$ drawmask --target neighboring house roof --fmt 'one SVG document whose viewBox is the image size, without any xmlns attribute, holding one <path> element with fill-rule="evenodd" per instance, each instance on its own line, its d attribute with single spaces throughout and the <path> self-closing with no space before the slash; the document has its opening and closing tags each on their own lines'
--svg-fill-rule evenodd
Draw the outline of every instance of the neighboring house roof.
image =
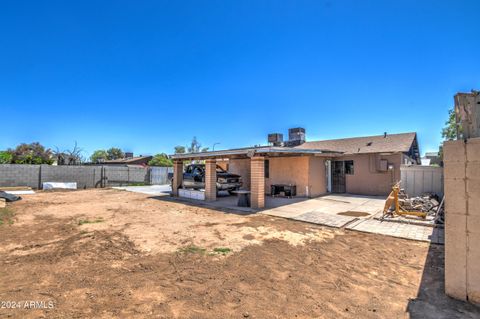
<svg viewBox="0 0 480 319">
<path fill-rule="evenodd" d="M 410 133 L 392 134 L 373 136 L 361 137 L 327 140 L 306 142 L 296 147 L 298 149 L 325 149 L 333 151 L 343 152 L 346 154 L 371 153 L 403 152 L 409 152 L 409 151 L 414 143 L 416 144 L 416 133 Z"/>
<path fill-rule="evenodd" d="M 122 159 L 110 160 L 106 160 L 100 164 L 110 164 L 127 165 L 142 164 L 146 164 L 154 157 L 150 156 L 141 156 L 139 157 L 135 157 Z"/>
</svg>

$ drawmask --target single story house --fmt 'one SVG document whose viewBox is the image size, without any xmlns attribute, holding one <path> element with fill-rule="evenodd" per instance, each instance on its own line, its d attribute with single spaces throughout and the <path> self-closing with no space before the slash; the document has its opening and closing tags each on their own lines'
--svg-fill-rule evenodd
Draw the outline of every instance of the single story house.
<svg viewBox="0 0 480 319">
<path fill-rule="evenodd" d="M 421 158 L 422 164 L 423 165 L 441 165 L 441 159 L 439 153 L 440 152 L 426 152 L 424 157 Z"/>
<path fill-rule="evenodd" d="M 269 145 L 198 153 L 176 154 L 171 156 L 174 162 L 173 194 L 178 196 L 178 189 L 182 184 L 183 161 L 206 160 L 205 195 L 207 200 L 216 200 L 216 166 L 218 162 L 226 163 L 229 172 L 242 176 L 243 188 L 251 191 L 251 207 L 256 208 L 263 208 L 265 204 L 265 196 L 270 194 L 271 185 L 286 184 L 296 186 L 297 196 L 314 197 L 328 193 L 347 193 L 365 195 L 385 195 L 389 193 L 393 184 L 400 180 L 400 164 L 420 164 L 420 155 L 416 133 L 388 134 L 373 136 L 315 141 L 306 141 L 304 128 L 289 129 L 289 140 L 284 142 L 282 134 L 269 134 Z"/>
<path fill-rule="evenodd" d="M 112 160 L 105 160 L 101 162 L 102 165 L 106 165 L 125 166 L 147 166 L 150 161 L 152 160 L 153 156 L 141 156 L 133 157 L 133 154 L 130 158 L 130 156 L 124 158 Z"/>
</svg>

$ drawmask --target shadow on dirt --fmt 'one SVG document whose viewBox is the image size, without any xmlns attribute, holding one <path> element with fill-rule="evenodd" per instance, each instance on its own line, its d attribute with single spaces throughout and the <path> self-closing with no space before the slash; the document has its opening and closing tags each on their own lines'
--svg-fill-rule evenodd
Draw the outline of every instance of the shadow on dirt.
<svg viewBox="0 0 480 319">
<path fill-rule="evenodd" d="M 480 308 L 468 303 L 450 298 L 444 293 L 445 289 L 445 281 L 444 276 L 445 272 L 444 265 L 444 245 L 431 244 L 427 256 L 417 297 L 409 301 L 407 311 L 412 319 L 445 319 L 460 318 L 464 319 L 469 318 L 480 318 Z"/>
</svg>

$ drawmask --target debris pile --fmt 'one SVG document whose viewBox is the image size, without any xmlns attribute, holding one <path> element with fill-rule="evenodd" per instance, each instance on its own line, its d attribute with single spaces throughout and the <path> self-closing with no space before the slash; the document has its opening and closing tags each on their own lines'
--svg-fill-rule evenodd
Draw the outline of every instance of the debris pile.
<svg viewBox="0 0 480 319">
<path fill-rule="evenodd" d="M 435 223 L 440 224 L 444 224 L 444 198 L 440 199 L 437 194 L 430 193 L 426 193 L 416 197 L 409 198 L 402 188 L 399 193 L 398 199 L 400 207 L 401 208 L 406 211 L 418 211 L 427 213 L 427 217 L 428 216 L 434 217 Z"/>
</svg>

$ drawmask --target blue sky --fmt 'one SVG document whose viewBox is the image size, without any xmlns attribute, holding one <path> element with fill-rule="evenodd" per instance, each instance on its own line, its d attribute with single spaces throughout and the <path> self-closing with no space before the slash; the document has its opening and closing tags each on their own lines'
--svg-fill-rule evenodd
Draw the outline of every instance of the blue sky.
<svg viewBox="0 0 480 319">
<path fill-rule="evenodd" d="M 286 132 L 289 127 L 304 126 L 309 140 L 414 131 L 418 132 L 421 152 L 436 150 L 441 140 L 440 132 L 456 92 L 480 88 L 479 1 L 177 1 L 83 1 L 2 1 L 0 12 L 0 98 L 1 121 L 0 150 L 20 143 L 38 141 L 51 148 L 71 148 L 76 140 L 88 157 L 93 150 L 115 146 L 139 154 L 172 153 L 174 145 L 187 144 L 194 135 L 208 148 L 218 141 L 217 149 L 265 143 L 268 132 Z"/>
</svg>

